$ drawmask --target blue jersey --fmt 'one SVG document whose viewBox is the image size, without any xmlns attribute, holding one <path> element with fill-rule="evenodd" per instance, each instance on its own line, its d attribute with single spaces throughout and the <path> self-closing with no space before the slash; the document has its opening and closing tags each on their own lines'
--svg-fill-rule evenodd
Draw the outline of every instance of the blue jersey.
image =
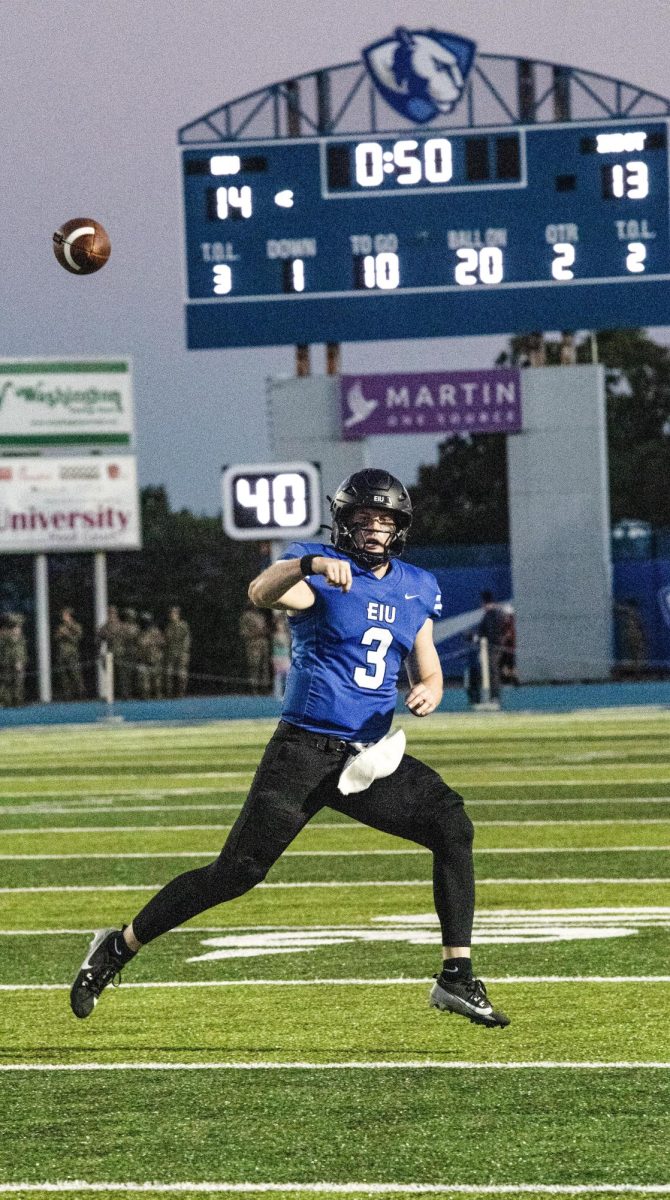
<svg viewBox="0 0 670 1200">
<path fill-rule="evenodd" d="M 426 619 L 441 617 L 441 600 L 436 577 L 421 569 L 392 558 L 387 574 L 381 579 L 329 545 L 296 542 L 289 545 L 282 556 L 285 560 L 310 555 L 348 559 L 352 570 L 352 588 L 347 594 L 328 584 L 321 574 L 306 577 L 315 595 L 315 605 L 290 617 L 292 637 L 292 660 L 281 713 L 284 720 L 311 731 L 324 733 L 352 741 L 376 741 L 390 729 L 395 708 L 399 670 Z"/>
</svg>

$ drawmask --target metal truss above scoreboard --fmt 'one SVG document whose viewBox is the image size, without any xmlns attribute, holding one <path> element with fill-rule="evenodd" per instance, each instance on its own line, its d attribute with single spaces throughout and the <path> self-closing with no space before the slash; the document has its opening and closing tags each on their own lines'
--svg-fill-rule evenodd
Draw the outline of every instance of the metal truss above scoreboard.
<svg viewBox="0 0 670 1200">
<path fill-rule="evenodd" d="M 477 54 L 472 41 L 436 31 L 403 29 L 363 51 L 363 61 L 314 73 L 221 106 L 181 130 L 187 258 L 187 335 L 190 348 L 495 333 L 545 328 L 609 327 L 665 323 L 670 275 L 668 136 L 669 101 L 623 82 L 552 64 Z"/>
</svg>

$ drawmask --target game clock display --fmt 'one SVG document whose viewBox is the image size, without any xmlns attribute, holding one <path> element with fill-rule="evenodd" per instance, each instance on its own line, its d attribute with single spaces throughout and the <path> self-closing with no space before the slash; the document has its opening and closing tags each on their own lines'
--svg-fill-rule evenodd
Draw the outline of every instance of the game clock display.
<svg viewBox="0 0 670 1200">
<path fill-rule="evenodd" d="M 224 529 L 229 537 L 239 540 L 273 540 L 278 539 L 299 540 L 313 535 L 320 529 L 321 519 L 320 474 L 314 463 L 285 463 L 238 464 L 224 468 L 222 474 L 222 508 Z"/>
<path fill-rule="evenodd" d="M 413 131 L 400 135 L 304 138 L 187 148 L 183 154 L 188 293 L 187 316 L 189 346 L 198 347 L 504 332 L 512 329 L 605 327 L 666 321 L 670 267 L 667 122 L 661 119 L 468 131 Z"/>
</svg>

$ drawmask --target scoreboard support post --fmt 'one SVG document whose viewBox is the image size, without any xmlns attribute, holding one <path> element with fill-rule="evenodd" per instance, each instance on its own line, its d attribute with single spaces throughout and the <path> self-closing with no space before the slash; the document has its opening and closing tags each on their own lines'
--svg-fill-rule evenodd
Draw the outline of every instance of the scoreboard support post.
<svg viewBox="0 0 670 1200">
<path fill-rule="evenodd" d="M 608 478 L 605 417 L 604 367 L 593 365 L 527 370 L 524 375 L 524 432 L 507 440 L 509 506 L 513 593 L 516 619 L 517 665 L 522 682 L 550 682 L 609 678 L 612 662 L 612 599 Z"/>
<path fill-rule="evenodd" d="M 105 552 L 98 552 L 94 553 L 94 600 L 95 626 L 97 631 L 107 620 L 108 610 L 107 561 Z M 98 697 L 106 700 L 108 695 L 107 682 L 108 671 L 104 654 L 101 649 L 96 666 L 97 684 Z"/>
<path fill-rule="evenodd" d="M 290 79 L 285 86 L 286 110 L 286 120 L 288 136 L 292 138 L 299 138 L 301 134 L 300 89 L 300 82 L 296 79 Z M 311 372 L 311 360 L 310 347 L 308 343 L 298 343 L 295 347 L 295 359 L 296 377 L 301 378 L 309 376 Z"/>
<path fill-rule="evenodd" d="M 338 342 L 328 342 L 326 345 L 326 374 L 329 376 L 340 376 L 342 369 L 342 361 L 341 344 Z"/>
<path fill-rule="evenodd" d="M 50 703 L 52 699 L 51 670 L 51 657 L 49 615 L 48 559 L 45 553 L 35 555 L 34 564 L 36 639 L 38 674 L 38 695 L 41 703 Z"/>
</svg>

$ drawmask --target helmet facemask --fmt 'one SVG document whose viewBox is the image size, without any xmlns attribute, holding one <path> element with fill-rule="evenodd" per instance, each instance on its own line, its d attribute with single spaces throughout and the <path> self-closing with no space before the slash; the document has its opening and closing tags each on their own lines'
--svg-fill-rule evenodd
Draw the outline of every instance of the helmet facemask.
<svg viewBox="0 0 670 1200">
<path fill-rule="evenodd" d="M 342 510 L 333 524 L 333 541 L 337 548 L 347 554 L 361 567 L 372 570 L 388 563 L 391 558 L 402 554 L 407 536 L 409 526 L 398 513 L 385 513 L 383 509 L 375 510 L 388 519 L 388 528 L 382 528 L 371 518 L 361 518 L 360 513 L 366 509 L 370 511 L 369 506 L 351 506 Z M 378 549 L 369 544 L 372 540 L 377 541 Z"/>
</svg>

